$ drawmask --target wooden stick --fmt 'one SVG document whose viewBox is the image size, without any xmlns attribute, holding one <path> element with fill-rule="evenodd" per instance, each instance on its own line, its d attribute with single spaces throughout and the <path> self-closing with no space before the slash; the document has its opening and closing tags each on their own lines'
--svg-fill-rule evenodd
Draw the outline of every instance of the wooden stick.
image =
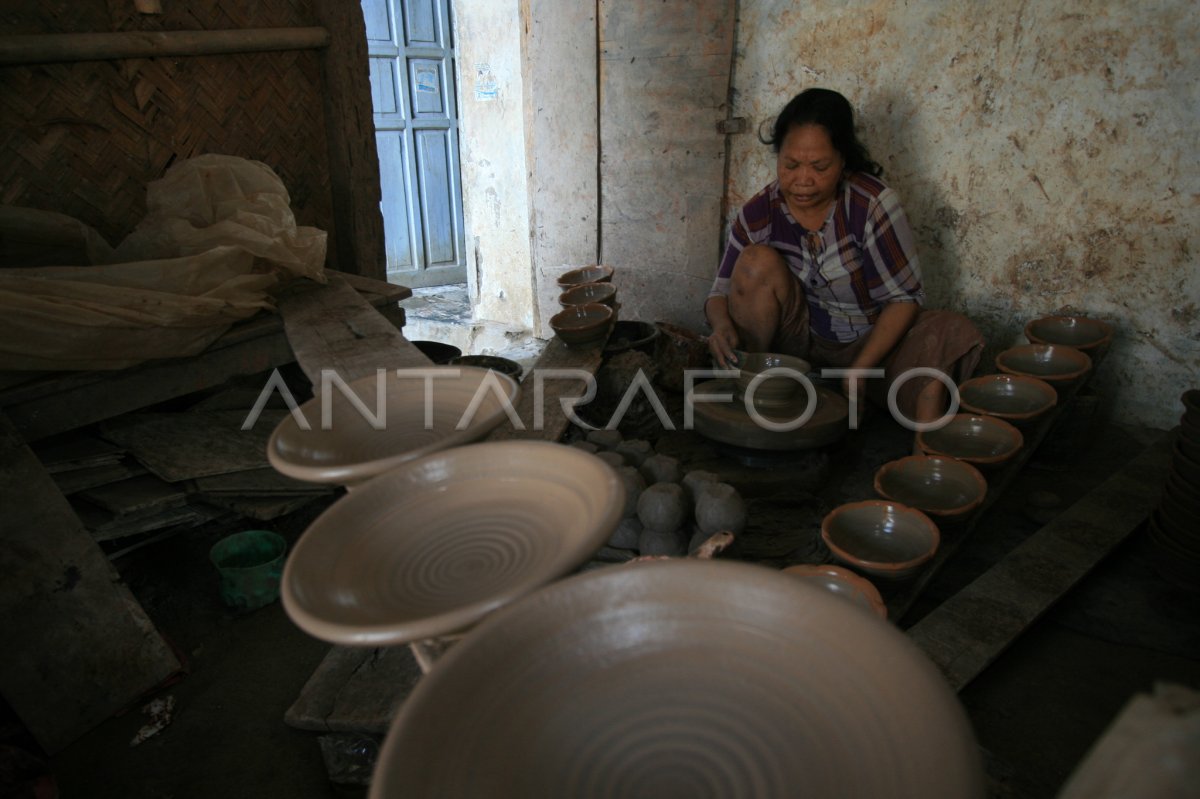
<svg viewBox="0 0 1200 799">
<path fill-rule="evenodd" d="M 279 28 L 153 32 L 148 31 L 101 33 L 18 35 L 0 36 L 0 65 L 10 65 L 149 57 L 167 57 L 245 53 L 287 50 L 320 49 L 328 46 L 330 38 L 328 31 L 322 27 Z"/>
</svg>

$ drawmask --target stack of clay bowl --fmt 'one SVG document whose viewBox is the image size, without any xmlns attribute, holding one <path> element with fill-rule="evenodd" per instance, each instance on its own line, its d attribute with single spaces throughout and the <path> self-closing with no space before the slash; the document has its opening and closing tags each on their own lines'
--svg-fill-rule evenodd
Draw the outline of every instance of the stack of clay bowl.
<svg viewBox="0 0 1200 799">
<path fill-rule="evenodd" d="M 1157 554 L 1156 563 L 1160 572 L 1174 583 L 1194 589 L 1200 589 L 1200 524 L 1196 524 L 1200 516 L 1200 389 L 1192 389 L 1183 394 L 1182 399 L 1185 409 L 1173 448 L 1171 466 L 1158 507 L 1149 519 L 1149 533 Z"/>
<path fill-rule="evenodd" d="M 550 325 L 557 337 L 570 347 L 591 347 L 606 340 L 616 320 L 619 307 L 616 301 L 616 289 L 611 282 L 614 271 L 611 266 L 597 264 L 575 268 L 563 273 L 557 281 L 562 292 L 558 298 L 562 310 L 551 318 Z"/>
</svg>

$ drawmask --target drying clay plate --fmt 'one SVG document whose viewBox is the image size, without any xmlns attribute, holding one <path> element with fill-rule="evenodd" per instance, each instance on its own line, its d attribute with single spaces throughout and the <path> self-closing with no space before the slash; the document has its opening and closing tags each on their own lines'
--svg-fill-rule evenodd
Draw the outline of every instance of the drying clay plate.
<svg viewBox="0 0 1200 799">
<path fill-rule="evenodd" d="M 323 404 L 320 394 L 298 408 L 311 429 L 303 430 L 295 414 L 289 414 L 276 428 L 268 443 L 268 460 L 278 472 L 301 481 L 355 485 L 406 461 L 481 438 L 507 416 L 505 404 L 514 405 L 520 386 L 511 377 L 482 367 L 446 366 L 390 371 L 384 377 L 384 416 L 379 416 L 378 379 L 372 375 L 347 384 L 367 412 L 357 407 L 336 384 L 332 387 L 329 425 L 323 424 Z M 476 399 L 480 402 L 471 416 L 467 414 Z"/>
<path fill-rule="evenodd" d="M 848 429 L 849 405 L 844 396 L 824 386 L 814 385 L 817 395 L 817 409 L 804 425 L 789 431 L 774 431 L 761 426 L 749 415 L 743 398 L 736 396 L 734 380 L 720 379 L 696 384 L 693 391 L 702 400 L 694 402 L 694 429 L 703 436 L 725 444 L 761 450 L 793 450 L 819 447 L 832 443 L 845 435 Z M 808 407 L 808 395 L 802 387 L 795 399 L 783 405 L 764 406 L 757 412 L 774 424 L 785 424 L 800 417 Z M 717 395 L 734 395 L 730 401 L 716 401 Z"/>
<path fill-rule="evenodd" d="M 466 445 L 409 462 L 356 488 L 319 516 L 297 542 L 285 565 L 281 586 L 283 606 L 296 625 L 315 637 L 339 644 L 380 646 L 404 643 L 464 630 L 495 609 L 573 570 L 599 549 L 615 529 L 624 506 L 624 487 L 617 473 L 601 459 L 578 448 L 548 442 L 510 441 Z"/>
<path fill-rule="evenodd" d="M 370 791 L 370 797 L 572 797 L 742 797 L 752 799 L 835 796 L 850 799 L 975 799 L 984 795 L 979 748 L 957 697 L 933 665 L 901 632 L 843 599 L 776 570 L 734 562 L 670 559 L 597 569 L 551 585 L 488 618 L 445 655 L 402 705 L 382 748 Z"/>
</svg>

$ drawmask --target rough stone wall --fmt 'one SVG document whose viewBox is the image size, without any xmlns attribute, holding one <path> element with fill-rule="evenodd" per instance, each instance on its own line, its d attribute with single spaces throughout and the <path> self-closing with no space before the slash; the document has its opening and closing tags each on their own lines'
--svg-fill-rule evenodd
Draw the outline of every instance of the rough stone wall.
<svg viewBox="0 0 1200 799">
<path fill-rule="evenodd" d="M 1200 106 L 1200 18 L 1191 2 L 996 0 L 989 3 L 742 0 L 739 7 L 732 116 L 748 117 L 750 133 L 732 137 L 727 217 L 774 176 L 774 156 L 754 135 L 795 93 L 812 85 L 838 89 L 857 107 L 860 136 L 902 198 L 918 236 L 930 306 L 962 309 L 978 322 L 990 341 L 989 354 L 1023 340 L 1025 321 L 1063 308 L 1111 319 L 1119 329 L 1112 349 L 1094 380 L 1113 418 L 1171 428 L 1181 413 L 1178 397 L 1186 387 L 1200 385 L 1200 213 L 1197 110 Z"/>
</svg>

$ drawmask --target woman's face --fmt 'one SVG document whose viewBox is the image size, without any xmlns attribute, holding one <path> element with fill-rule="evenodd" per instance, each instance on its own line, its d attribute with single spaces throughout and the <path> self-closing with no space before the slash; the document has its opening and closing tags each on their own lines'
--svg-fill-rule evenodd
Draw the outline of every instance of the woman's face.
<svg viewBox="0 0 1200 799">
<path fill-rule="evenodd" d="M 825 128 L 819 125 L 808 124 L 791 128 L 784 138 L 778 155 L 777 166 L 779 184 L 792 215 L 799 218 L 824 212 L 835 197 L 844 166 L 844 159 L 834 147 Z"/>
</svg>

